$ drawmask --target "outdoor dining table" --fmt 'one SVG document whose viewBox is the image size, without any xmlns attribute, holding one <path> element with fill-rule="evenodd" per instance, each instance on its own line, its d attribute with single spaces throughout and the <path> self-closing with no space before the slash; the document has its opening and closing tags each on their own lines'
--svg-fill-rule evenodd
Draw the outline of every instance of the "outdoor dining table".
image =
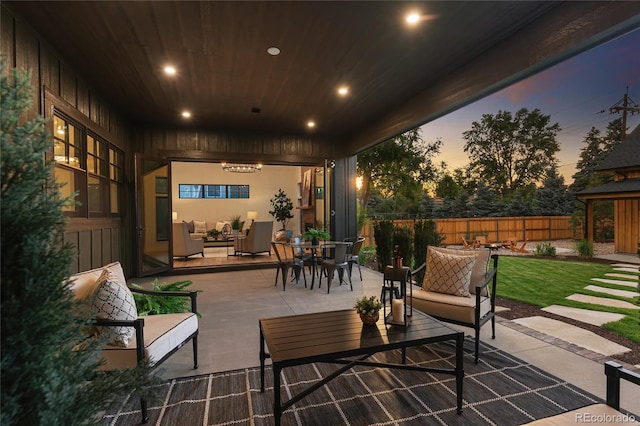
<svg viewBox="0 0 640 426">
<path fill-rule="evenodd" d="M 305 242 L 297 243 L 293 242 L 288 244 L 295 249 L 306 251 L 309 251 L 311 256 L 311 262 L 313 267 L 311 269 L 311 284 L 310 289 L 313 290 L 314 286 L 316 271 L 316 267 L 318 263 L 318 259 L 317 252 L 319 249 L 322 253 L 320 259 L 321 260 L 327 256 L 325 254 L 327 249 L 335 248 L 337 244 L 344 244 L 344 242 L 338 241 L 321 241 L 317 244 L 313 244 L 310 242 Z"/>
</svg>

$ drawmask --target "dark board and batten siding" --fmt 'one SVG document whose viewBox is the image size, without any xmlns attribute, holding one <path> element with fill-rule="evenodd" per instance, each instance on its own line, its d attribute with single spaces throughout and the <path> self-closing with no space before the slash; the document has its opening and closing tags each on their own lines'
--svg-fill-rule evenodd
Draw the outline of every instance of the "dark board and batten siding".
<svg viewBox="0 0 640 426">
<path fill-rule="evenodd" d="M 127 121 L 101 97 L 100 93 L 72 68 L 27 24 L 14 14 L 4 5 L 0 5 L 1 24 L 0 29 L 0 49 L 8 65 L 5 72 L 9 73 L 11 68 L 31 71 L 31 84 L 34 89 L 32 107 L 27 113 L 25 118 L 32 119 L 39 114 L 49 119 L 54 106 L 85 126 L 105 137 L 111 143 L 123 150 L 125 154 L 125 200 L 132 200 L 132 169 L 131 128 Z M 121 218 L 71 218 L 65 230 L 65 240 L 76 247 L 76 256 L 71 267 L 71 273 L 102 266 L 116 260 L 121 261 L 128 275 L 133 269 L 133 243 L 125 245 L 125 241 L 131 241 L 133 233 L 129 217 L 133 216 L 133 208 L 125 207 L 125 216 Z"/>
<path fill-rule="evenodd" d="M 302 136 L 289 136 L 243 133 L 231 133 L 206 130 L 140 128 L 136 135 L 138 149 L 149 157 L 164 158 L 213 160 L 220 161 L 239 161 L 243 162 L 260 161 L 270 164 L 322 164 L 325 159 L 334 157 L 332 141 Z"/>
</svg>

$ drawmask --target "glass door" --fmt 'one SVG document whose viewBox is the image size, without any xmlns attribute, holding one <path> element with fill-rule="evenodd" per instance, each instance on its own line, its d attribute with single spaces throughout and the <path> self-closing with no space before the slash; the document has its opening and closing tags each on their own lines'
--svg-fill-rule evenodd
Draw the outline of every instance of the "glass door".
<svg viewBox="0 0 640 426">
<path fill-rule="evenodd" d="M 137 253 L 138 276 L 145 276 L 170 270 L 170 226 L 171 222 L 170 203 L 169 168 L 167 162 L 163 160 L 145 158 L 139 154 L 135 154 L 135 185 Z"/>
<path fill-rule="evenodd" d="M 315 227 L 327 230 L 331 233 L 333 216 L 330 203 L 332 170 L 331 163 L 325 159 L 324 166 L 315 168 L 315 190 L 314 199 L 315 211 Z"/>
</svg>

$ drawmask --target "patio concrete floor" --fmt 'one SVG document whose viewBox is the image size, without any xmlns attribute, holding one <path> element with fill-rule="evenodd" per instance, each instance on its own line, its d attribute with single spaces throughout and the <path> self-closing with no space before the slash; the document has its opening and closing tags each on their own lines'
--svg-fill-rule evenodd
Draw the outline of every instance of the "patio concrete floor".
<svg viewBox="0 0 640 426">
<path fill-rule="evenodd" d="M 192 344 L 186 345 L 159 367 L 158 372 L 166 379 L 259 366 L 259 340 L 258 319 L 263 318 L 352 308 L 356 298 L 366 295 L 380 295 L 383 274 L 362 267 L 363 282 L 359 280 L 358 272 L 354 269 L 353 292 L 348 285 L 340 286 L 335 278 L 329 295 L 326 290 L 326 277 L 319 290 L 317 279 L 313 291 L 305 287 L 301 280 L 300 284 L 289 283 L 283 292 L 281 282 L 274 286 L 276 268 L 241 271 L 183 275 L 178 278 L 193 280 L 191 289 L 204 291 L 198 296 L 198 309 L 202 316 L 199 320 L 199 369 L 192 370 Z M 482 340 L 552 374 L 604 399 L 606 386 L 603 363 L 607 360 L 607 356 L 499 317 L 496 322 L 496 340 L 490 338 L 490 323 L 482 328 Z M 622 407 L 637 414 L 638 388 L 623 381 L 622 388 Z M 179 279 L 174 276 L 160 277 L 160 282 L 170 282 Z M 152 278 L 134 280 L 141 284 L 151 282 Z M 473 330 L 460 327 L 469 335 L 473 335 Z M 308 287 L 311 279 L 307 273 Z"/>
</svg>

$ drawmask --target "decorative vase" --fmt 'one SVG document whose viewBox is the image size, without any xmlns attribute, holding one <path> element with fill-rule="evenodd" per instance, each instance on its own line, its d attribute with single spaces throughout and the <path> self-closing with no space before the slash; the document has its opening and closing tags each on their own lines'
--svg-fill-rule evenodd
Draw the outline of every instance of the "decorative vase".
<svg viewBox="0 0 640 426">
<path fill-rule="evenodd" d="M 312 238 L 311 243 L 315 246 L 319 245 L 319 239 L 317 238 Z"/>
<path fill-rule="evenodd" d="M 362 313 L 359 314 L 362 321 L 364 325 L 372 325 L 376 324 L 379 318 L 379 312 L 375 312 L 377 313 L 371 315 Z"/>
</svg>

